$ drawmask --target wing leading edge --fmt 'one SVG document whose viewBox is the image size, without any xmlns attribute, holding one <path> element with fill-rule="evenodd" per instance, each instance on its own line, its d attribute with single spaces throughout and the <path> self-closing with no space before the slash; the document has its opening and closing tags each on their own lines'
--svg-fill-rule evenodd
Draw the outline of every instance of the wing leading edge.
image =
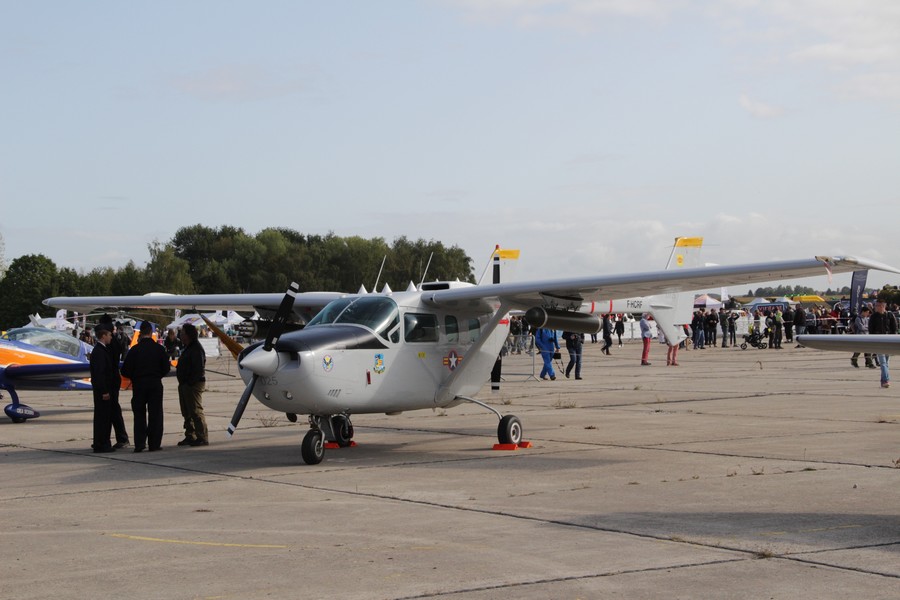
<svg viewBox="0 0 900 600">
<path fill-rule="evenodd" d="M 132 296 L 105 296 L 59 297 L 49 298 L 43 301 L 44 305 L 71 310 L 81 310 L 108 307 L 131 308 L 169 308 L 227 310 L 252 310 L 267 309 L 276 310 L 284 297 L 284 293 L 261 293 L 257 294 L 197 294 L 189 295 L 167 294 L 152 294 Z M 301 311 L 308 308 L 320 309 L 333 300 L 348 295 L 340 292 L 306 292 L 297 294 L 295 304 L 295 310 Z"/>
<path fill-rule="evenodd" d="M 827 335 L 812 334 L 797 336 L 798 344 L 821 350 L 870 353 L 891 355 L 900 354 L 900 335 L 881 334 L 868 335 L 860 334 Z"/>
</svg>

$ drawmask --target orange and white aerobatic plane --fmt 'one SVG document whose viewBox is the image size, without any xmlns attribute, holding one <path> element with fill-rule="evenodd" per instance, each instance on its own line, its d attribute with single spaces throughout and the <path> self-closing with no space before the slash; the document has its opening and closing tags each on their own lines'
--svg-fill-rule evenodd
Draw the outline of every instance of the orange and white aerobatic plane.
<svg viewBox="0 0 900 600">
<path fill-rule="evenodd" d="M 89 369 L 88 355 L 89 347 L 66 333 L 43 327 L 23 327 L 8 330 L 0 339 L 0 397 L 5 390 L 10 396 L 13 402 L 5 406 L 4 411 L 13 422 L 19 423 L 31 418 L 37 418 L 40 414 L 30 407 L 19 402 L 17 389 L 48 390 L 90 390 Z"/>
</svg>

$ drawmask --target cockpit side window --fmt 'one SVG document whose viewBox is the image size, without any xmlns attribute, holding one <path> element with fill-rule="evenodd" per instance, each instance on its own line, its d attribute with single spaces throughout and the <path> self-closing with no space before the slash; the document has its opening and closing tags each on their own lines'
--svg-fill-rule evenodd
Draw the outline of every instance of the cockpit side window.
<svg viewBox="0 0 900 600">
<path fill-rule="evenodd" d="M 439 335 L 438 319 L 435 315 L 424 313 L 405 313 L 404 318 L 405 341 L 413 343 L 437 342 Z"/>
</svg>

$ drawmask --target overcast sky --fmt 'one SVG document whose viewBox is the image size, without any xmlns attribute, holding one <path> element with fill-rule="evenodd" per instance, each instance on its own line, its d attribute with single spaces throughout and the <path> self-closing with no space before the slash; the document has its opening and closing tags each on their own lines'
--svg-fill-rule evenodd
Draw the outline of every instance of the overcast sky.
<svg viewBox="0 0 900 600">
<path fill-rule="evenodd" d="M 891 0 L 684 0 L 571 0 L 271 1 L 0 1 L 0 226 L 7 261 L 37 252 L 76 270 L 147 263 L 149 242 L 168 241 L 179 227 L 195 224 L 242 226 L 250 235 L 273 225 L 307 233 L 433 239 L 465 249 L 479 275 L 495 243 L 522 250 L 519 279 L 662 269 L 675 235 L 703 236 L 706 260 L 724 264 L 836 254 L 860 255 L 900 266 L 900 4 Z M 900 276 L 870 275 L 870 285 L 900 284 Z M 847 275 L 836 277 L 833 286 L 849 284 Z M 803 282 L 825 287 L 825 278 Z"/>
</svg>

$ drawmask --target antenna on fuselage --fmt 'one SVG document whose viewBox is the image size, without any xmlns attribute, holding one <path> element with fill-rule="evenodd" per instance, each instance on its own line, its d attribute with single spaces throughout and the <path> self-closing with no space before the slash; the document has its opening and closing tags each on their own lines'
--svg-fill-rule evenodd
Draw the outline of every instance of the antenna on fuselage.
<svg viewBox="0 0 900 600">
<path fill-rule="evenodd" d="M 433 258 L 434 252 L 431 252 L 430 256 L 422 275 L 420 282 L 420 287 L 424 282 L 424 280 L 426 276 L 428 269 Z"/>
<path fill-rule="evenodd" d="M 373 287 L 373 291 L 378 289 L 378 284 L 380 280 L 380 277 L 382 273 L 384 265 L 386 261 L 386 254 L 383 258 L 383 260 L 377 276 L 376 279 L 375 283 Z"/>
</svg>

